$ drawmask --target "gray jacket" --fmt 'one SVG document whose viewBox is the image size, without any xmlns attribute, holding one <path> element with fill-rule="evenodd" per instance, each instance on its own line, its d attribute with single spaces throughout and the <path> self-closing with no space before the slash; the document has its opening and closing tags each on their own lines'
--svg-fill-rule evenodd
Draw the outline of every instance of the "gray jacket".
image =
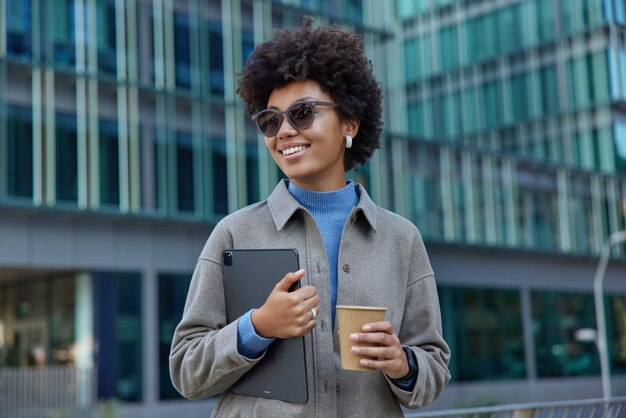
<svg viewBox="0 0 626 418">
<path fill-rule="evenodd" d="M 416 356 L 418 368 L 417 382 L 412 392 L 402 390 L 388 380 L 382 371 L 362 372 L 341 370 L 337 332 L 331 324 L 329 272 L 323 239 L 311 214 L 296 201 L 288 191 L 286 182 L 281 181 L 267 200 L 244 208 L 226 217 L 215 227 L 203 249 L 193 275 L 182 319 L 175 332 L 170 353 L 170 371 L 173 384 L 182 395 L 193 400 L 223 393 L 213 412 L 214 417 L 402 417 L 400 404 L 410 408 L 417 408 L 432 403 L 439 395 L 451 378 L 448 369 L 449 349 L 442 337 L 440 311 L 434 276 L 420 235 L 416 227 L 404 218 L 376 206 L 362 187 L 357 185 L 360 198 L 358 206 L 353 209 L 344 227 L 339 252 L 337 305 L 387 306 L 386 319 L 391 322 L 402 344 L 411 348 Z M 307 270 L 302 283 L 316 286 L 321 301 L 317 327 L 305 337 L 309 399 L 304 405 L 267 399 L 237 395 L 228 390 L 231 385 L 258 362 L 240 355 L 237 350 L 237 323 L 226 324 L 222 277 L 222 251 L 229 248 L 296 248 L 300 257 L 300 266 Z"/>
</svg>

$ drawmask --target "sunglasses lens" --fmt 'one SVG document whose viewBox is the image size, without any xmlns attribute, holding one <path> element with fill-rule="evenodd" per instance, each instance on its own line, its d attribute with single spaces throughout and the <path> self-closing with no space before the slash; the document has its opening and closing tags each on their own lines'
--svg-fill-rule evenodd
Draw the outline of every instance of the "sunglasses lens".
<svg viewBox="0 0 626 418">
<path fill-rule="evenodd" d="M 309 127 L 313 122 L 315 115 L 314 110 L 312 105 L 308 103 L 299 103 L 293 107 L 289 109 L 288 114 L 290 120 L 296 129 L 304 129 Z"/>
<path fill-rule="evenodd" d="M 279 115 L 273 111 L 267 110 L 258 115 L 256 120 L 258 127 L 262 134 L 269 137 L 276 135 L 280 127 L 280 122 Z"/>
</svg>

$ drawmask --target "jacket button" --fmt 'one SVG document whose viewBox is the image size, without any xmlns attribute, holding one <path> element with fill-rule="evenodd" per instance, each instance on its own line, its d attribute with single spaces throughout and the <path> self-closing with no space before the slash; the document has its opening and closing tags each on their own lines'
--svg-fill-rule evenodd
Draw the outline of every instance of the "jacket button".
<svg viewBox="0 0 626 418">
<path fill-rule="evenodd" d="M 347 273 L 351 272 L 350 271 L 350 267 L 349 264 L 344 264 L 343 267 L 343 271 Z"/>
<path fill-rule="evenodd" d="M 356 222 L 357 218 L 356 214 L 352 216 L 350 220 L 353 225 Z"/>
<path fill-rule="evenodd" d="M 336 392 L 339 392 L 340 390 L 339 384 L 336 384 Z"/>
</svg>

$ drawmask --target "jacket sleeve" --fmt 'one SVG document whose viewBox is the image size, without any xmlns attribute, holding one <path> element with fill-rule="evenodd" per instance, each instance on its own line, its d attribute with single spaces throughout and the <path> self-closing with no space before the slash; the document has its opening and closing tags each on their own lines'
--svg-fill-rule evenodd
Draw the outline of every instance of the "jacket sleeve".
<svg viewBox="0 0 626 418">
<path fill-rule="evenodd" d="M 413 250 L 402 323 L 398 336 L 402 344 L 411 348 L 415 354 L 418 371 L 416 383 L 412 391 L 406 391 L 395 385 L 386 376 L 392 391 L 402 405 L 409 408 L 419 408 L 430 404 L 437 399 L 450 380 L 448 365 L 450 354 L 449 348 L 443 338 L 439 303 L 435 279 L 422 241 L 418 232 Z"/>
<path fill-rule="evenodd" d="M 222 249 L 228 248 L 227 240 L 220 239 L 219 224 L 205 246 L 194 271 L 187 297 L 182 319 L 175 330 L 169 358 L 170 373 L 173 385 L 185 398 L 197 399 L 215 395 L 229 388 L 264 356 L 264 352 L 258 359 L 249 359 L 238 353 L 237 346 L 237 321 L 226 324 L 225 306 L 221 257 Z"/>
</svg>

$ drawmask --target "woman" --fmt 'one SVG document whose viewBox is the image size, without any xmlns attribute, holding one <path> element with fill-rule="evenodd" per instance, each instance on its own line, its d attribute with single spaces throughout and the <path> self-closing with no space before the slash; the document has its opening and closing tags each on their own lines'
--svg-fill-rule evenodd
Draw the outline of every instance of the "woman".
<svg viewBox="0 0 626 418">
<path fill-rule="evenodd" d="M 449 380 L 449 350 L 441 334 L 441 323 L 435 281 L 420 234 L 412 223 L 373 204 L 363 187 L 346 180 L 345 171 L 366 162 L 378 146 L 382 124 L 381 89 L 374 78 L 359 36 L 334 26 L 314 28 L 309 17 L 301 28 L 276 30 L 272 39 L 257 46 L 244 66 L 237 89 L 273 158 L 289 180 L 281 181 L 268 199 L 229 215 L 216 225 L 200 256 L 189 291 L 183 318 L 176 330 L 170 356 L 170 368 L 173 384 L 186 397 L 195 399 L 223 393 L 212 416 L 353 417 L 402 416 L 400 405 L 415 409 L 435 401 Z M 297 248 L 303 269 L 280 278 L 264 304 L 226 325 L 222 277 L 222 251 L 229 248 Z M 234 394 L 228 389 L 259 361 L 274 338 L 305 336 L 309 402 L 301 404 Z M 373 372 L 352 372 L 341 369 L 335 317 L 335 305 L 387 306 L 386 321 L 364 325 L 362 332 L 352 335 L 353 351 L 364 357 L 360 363 Z M 300 279 L 302 287 L 289 294 L 290 285 Z M 377 347 L 359 347 L 362 342 L 381 344 Z"/>
</svg>

